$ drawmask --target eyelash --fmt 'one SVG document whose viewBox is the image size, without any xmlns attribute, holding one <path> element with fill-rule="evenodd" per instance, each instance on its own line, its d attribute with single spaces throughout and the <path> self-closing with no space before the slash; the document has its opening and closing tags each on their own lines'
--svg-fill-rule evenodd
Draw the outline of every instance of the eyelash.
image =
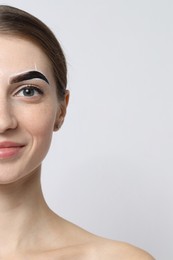
<svg viewBox="0 0 173 260">
<path fill-rule="evenodd" d="M 22 88 L 15 93 L 15 96 L 18 96 L 22 91 L 26 90 L 30 90 L 34 91 L 34 94 L 32 95 L 24 95 L 24 94 L 21 96 L 26 97 L 33 97 L 37 95 L 43 95 L 44 93 L 41 89 L 35 86 L 31 85 L 26 85 L 26 86 Z"/>
</svg>

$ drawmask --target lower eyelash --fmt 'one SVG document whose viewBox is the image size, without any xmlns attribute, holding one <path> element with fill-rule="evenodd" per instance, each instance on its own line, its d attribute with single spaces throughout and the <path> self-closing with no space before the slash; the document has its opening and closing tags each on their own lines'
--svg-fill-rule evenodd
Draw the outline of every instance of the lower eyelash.
<svg viewBox="0 0 173 260">
<path fill-rule="evenodd" d="M 15 95 L 19 95 L 20 93 L 21 92 L 27 89 L 35 90 L 38 94 L 43 95 L 44 93 L 41 89 L 35 86 L 31 85 L 26 85 L 26 86 L 17 91 Z"/>
</svg>

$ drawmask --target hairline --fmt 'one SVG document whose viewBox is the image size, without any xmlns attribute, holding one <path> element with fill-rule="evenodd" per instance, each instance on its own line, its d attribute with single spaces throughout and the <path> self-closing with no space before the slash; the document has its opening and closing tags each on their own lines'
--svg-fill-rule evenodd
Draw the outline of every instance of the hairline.
<svg viewBox="0 0 173 260">
<path fill-rule="evenodd" d="M 10 38 L 10 37 L 18 39 L 25 40 L 32 43 L 40 49 L 46 56 L 49 62 L 50 69 L 56 86 L 56 80 L 54 69 L 53 62 L 50 58 L 48 54 L 48 52 L 46 52 L 46 48 L 44 48 L 41 44 L 37 39 L 37 38 L 31 35 L 23 33 L 24 32 L 9 30 L 10 31 L 1 30 L 0 28 L 0 38 L 2 34 L 2 36 L 6 36 Z M 60 101 L 62 99 L 59 95 L 58 92 L 58 88 L 56 87 L 57 99 Z"/>
</svg>

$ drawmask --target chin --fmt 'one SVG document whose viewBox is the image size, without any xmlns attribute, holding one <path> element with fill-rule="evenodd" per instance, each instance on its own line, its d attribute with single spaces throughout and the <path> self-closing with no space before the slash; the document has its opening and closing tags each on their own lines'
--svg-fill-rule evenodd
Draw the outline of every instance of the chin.
<svg viewBox="0 0 173 260">
<path fill-rule="evenodd" d="M 40 165 L 35 168 L 29 171 L 25 171 L 25 173 L 24 175 L 23 173 L 24 171 L 16 171 L 15 168 L 12 172 L 11 170 L 9 171 L 6 167 L 5 171 L 1 170 L 1 166 L 0 169 L 0 185 L 15 184 L 27 181 L 30 179 L 32 179 L 40 174 L 41 165 Z"/>
</svg>

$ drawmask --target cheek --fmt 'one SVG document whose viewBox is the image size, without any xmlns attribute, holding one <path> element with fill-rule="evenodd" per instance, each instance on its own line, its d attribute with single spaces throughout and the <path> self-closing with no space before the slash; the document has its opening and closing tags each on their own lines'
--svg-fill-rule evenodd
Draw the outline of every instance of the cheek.
<svg viewBox="0 0 173 260">
<path fill-rule="evenodd" d="M 48 152 L 51 142 L 56 116 L 55 109 L 51 108 L 47 109 L 40 109 L 38 110 L 34 109 L 34 111 L 26 112 L 26 114 L 22 121 L 22 118 L 21 121 L 21 132 L 23 129 L 24 136 L 27 137 L 28 143 L 28 153 L 27 151 L 28 168 L 27 172 L 30 172 L 39 165 L 41 164 Z"/>
<path fill-rule="evenodd" d="M 36 145 L 41 144 L 43 147 L 45 144 L 46 148 L 49 144 L 51 140 L 55 122 L 56 116 L 56 109 L 53 107 L 48 107 L 47 105 L 47 108 L 43 108 L 39 107 L 37 110 L 36 108 L 28 110 L 23 113 L 23 117 L 20 119 L 21 127 L 29 136 L 29 138 L 31 138 L 35 144 Z"/>
</svg>

